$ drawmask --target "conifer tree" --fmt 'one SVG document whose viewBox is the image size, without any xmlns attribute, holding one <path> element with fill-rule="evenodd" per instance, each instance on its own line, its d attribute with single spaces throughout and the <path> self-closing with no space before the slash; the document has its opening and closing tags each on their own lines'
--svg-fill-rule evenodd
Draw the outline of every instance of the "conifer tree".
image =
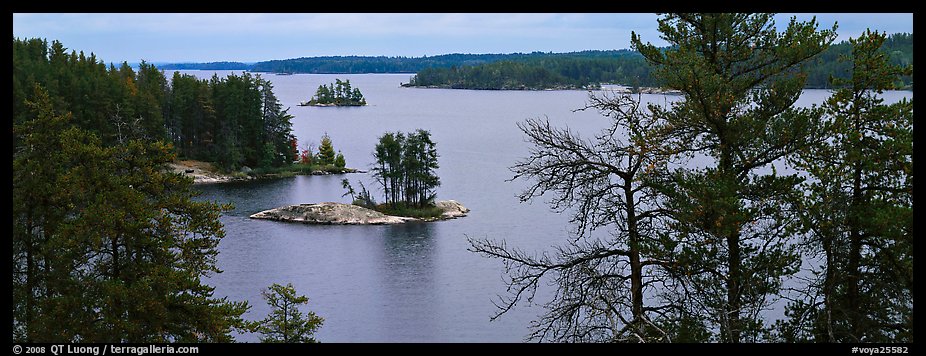
<svg viewBox="0 0 926 356">
<path fill-rule="evenodd" d="M 326 132 L 322 137 L 318 152 L 318 163 L 321 165 L 332 165 L 335 163 L 336 155 L 335 151 L 333 147 L 332 142 L 330 138 Z"/>
<path fill-rule="evenodd" d="M 825 50 L 835 37 L 835 29 L 818 31 L 816 21 L 800 22 L 793 20 L 779 33 L 774 25 L 773 14 L 682 14 L 666 14 L 659 22 L 660 36 L 670 44 L 669 49 L 659 48 L 632 34 L 632 44 L 653 67 L 653 72 L 660 84 L 683 92 L 684 100 L 673 103 L 667 111 L 654 107 L 654 115 L 666 121 L 666 145 L 677 152 L 703 156 L 708 162 L 705 168 L 679 168 L 660 183 L 673 219 L 672 231 L 678 244 L 675 257 L 681 268 L 673 272 L 687 285 L 679 297 L 692 314 L 704 317 L 712 328 L 718 328 L 717 341 L 735 343 L 756 341 L 766 329 L 760 313 L 781 290 L 783 278 L 795 273 L 800 265 L 800 257 L 790 240 L 797 227 L 796 215 L 799 175 L 778 175 L 772 165 L 808 146 L 820 133 L 818 122 L 822 112 L 816 109 L 797 109 L 793 107 L 804 86 L 805 77 L 797 72 L 800 65 Z"/>
<path fill-rule="evenodd" d="M 811 285 L 806 298 L 789 305 L 791 319 L 782 325 L 782 338 L 787 341 L 852 342 L 913 342 L 913 103 L 905 99 L 888 106 L 880 96 L 884 90 L 893 89 L 903 75 L 912 75 L 912 66 L 903 67 L 890 64 L 888 57 L 881 49 L 885 41 L 885 34 L 867 31 L 856 39 L 851 39 L 851 56 L 844 59 L 852 65 L 847 80 L 836 80 L 834 87 L 841 87 L 826 101 L 825 134 L 814 144 L 800 151 L 791 161 L 812 177 L 804 186 L 808 193 L 802 215 L 807 238 L 808 256 L 821 256 L 821 269 L 816 271 L 819 281 Z"/>
<path fill-rule="evenodd" d="M 105 146 L 96 134 L 72 125 L 70 114 L 56 113 L 47 93 L 37 87 L 34 101 L 26 103 L 34 111 L 32 118 L 14 126 L 13 131 L 19 143 L 13 154 L 13 340 L 34 342 L 229 342 L 233 331 L 246 326 L 240 316 L 249 308 L 246 302 L 233 302 L 213 297 L 213 288 L 203 283 L 202 277 L 219 272 L 215 264 L 218 243 L 224 235 L 218 216 L 225 207 L 209 202 L 196 202 L 191 179 L 169 171 L 165 166 L 175 158 L 167 144 L 128 139 L 121 145 Z"/>
<path fill-rule="evenodd" d="M 303 313 L 298 307 L 308 303 L 309 299 L 303 295 L 297 295 L 295 289 L 291 283 L 284 286 L 275 283 L 261 293 L 263 297 L 271 307 L 271 312 L 265 319 L 258 321 L 254 330 L 262 334 L 261 341 L 267 343 L 317 343 L 314 334 L 322 325 L 325 320 L 312 312 Z"/>
</svg>

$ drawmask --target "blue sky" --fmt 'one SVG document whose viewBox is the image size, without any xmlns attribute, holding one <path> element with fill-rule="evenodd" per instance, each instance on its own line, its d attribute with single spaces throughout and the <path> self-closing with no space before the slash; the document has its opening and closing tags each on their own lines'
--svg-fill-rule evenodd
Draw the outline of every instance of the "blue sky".
<svg viewBox="0 0 926 356">
<path fill-rule="evenodd" d="M 361 14 L 357 13 L 341 14 L 114 14 L 31 14 L 15 13 L 13 17 L 13 36 L 23 38 L 39 37 L 59 40 L 68 48 L 92 52 L 107 62 L 136 61 L 163 62 L 256 61 L 330 55 L 363 55 L 416 56 L 452 53 L 501 53 L 543 51 L 563 52 L 593 49 L 628 49 L 631 30 L 635 31 L 647 41 L 660 45 L 655 14 L 513 14 Z M 867 28 L 892 33 L 913 31 L 913 14 L 778 14 L 775 21 L 780 26 L 785 26 L 792 15 L 803 21 L 816 15 L 822 27 L 828 28 L 838 21 L 839 41 L 857 36 Z"/>
</svg>

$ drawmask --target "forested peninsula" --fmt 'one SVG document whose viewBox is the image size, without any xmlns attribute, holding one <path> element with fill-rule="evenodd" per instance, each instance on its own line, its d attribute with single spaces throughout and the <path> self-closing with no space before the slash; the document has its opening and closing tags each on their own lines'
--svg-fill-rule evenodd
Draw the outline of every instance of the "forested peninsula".
<svg viewBox="0 0 926 356">
<path fill-rule="evenodd" d="M 87 55 L 81 51 L 69 50 L 60 42 L 37 39 L 13 39 L 13 106 L 14 124 L 24 123 L 34 114 L 29 105 L 40 96 L 36 88 L 49 97 L 54 112 L 71 112 L 71 125 L 93 134 L 105 145 L 121 145 L 133 140 L 170 144 L 176 157 L 175 170 L 188 174 L 198 182 L 217 182 L 258 177 L 286 176 L 296 174 L 323 174 L 353 172 L 357 170 L 345 167 L 345 158 L 333 147 L 332 138 L 324 135 L 318 148 L 304 144 L 300 146 L 292 132 L 292 116 L 275 95 L 272 83 L 258 74 L 246 73 L 200 79 L 192 75 L 176 72 L 168 76 L 152 64 L 142 62 L 135 69 L 127 63 L 106 65 L 93 54 Z"/>
<path fill-rule="evenodd" d="M 71 124 L 98 137 L 103 145 L 122 145 L 131 140 L 160 141 L 173 146 L 178 158 L 214 162 L 220 169 L 235 170 L 243 167 L 268 168 L 291 164 L 297 157 L 295 138 L 291 132 L 291 116 L 274 94 L 272 84 L 260 76 L 249 73 L 214 76 L 207 80 L 176 72 L 168 77 L 153 65 L 143 62 L 135 70 L 125 62 L 118 66 L 105 64 L 94 55 L 68 49 L 58 41 L 49 42 L 39 39 L 13 39 L 13 123 L 27 122 L 33 114 L 27 104 L 37 100 L 36 88 L 47 94 L 55 112 L 72 112 Z"/>
<path fill-rule="evenodd" d="M 279 165 L 292 160 L 290 121 L 266 81 L 248 74 L 204 81 L 181 74 L 167 79 L 158 68 L 143 62 L 136 70 L 126 64 L 108 66 L 94 55 L 68 49 L 58 41 L 13 38 L 13 130 L 12 339 L 21 342 L 233 342 L 232 331 L 252 328 L 240 317 L 250 308 L 247 302 L 218 297 L 201 278 L 220 271 L 215 264 L 218 243 L 225 234 L 219 215 L 232 206 L 192 199 L 200 193 L 191 188 L 192 180 L 170 172 L 167 166 L 180 155 L 215 158 L 217 163 L 231 167 L 249 164 Z"/>
</svg>

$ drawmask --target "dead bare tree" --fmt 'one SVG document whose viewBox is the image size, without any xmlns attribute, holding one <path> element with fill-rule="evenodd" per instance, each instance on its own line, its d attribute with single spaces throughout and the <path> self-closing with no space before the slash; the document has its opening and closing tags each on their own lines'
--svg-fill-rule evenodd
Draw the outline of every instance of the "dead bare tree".
<svg viewBox="0 0 926 356">
<path fill-rule="evenodd" d="M 504 261 L 509 295 L 500 297 L 496 319 L 521 302 L 532 302 L 541 281 L 552 278 L 557 289 L 552 300 L 544 304 L 548 311 L 532 324 L 531 340 L 577 342 L 671 342 L 672 333 L 664 329 L 683 311 L 677 304 L 661 302 L 675 298 L 660 298 L 661 292 L 679 290 L 673 283 L 670 260 L 659 251 L 672 251 L 661 246 L 672 241 L 664 236 L 664 210 L 659 207 L 659 196 L 648 186 L 646 177 L 666 170 L 671 153 L 667 152 L 658 135 L 660 122 L 641 106 L 640 97 L 626 94 L 592 95 L 584 108 L 578 110 L 594 109 L 611 118 L 611 125 L 589 141 L 567 128 L 554 128 L 547 119 L 529 119 L 518 125 L 533 146 L 528 157 L 511 167 L 515 179 L 529 179 L 532 183 L 519 197 L 523 203 L 550 192 L 555 196 L 548 202 L 556 211 L 572 213 L 571 222 L 576 225 L 576 236 L 554 251 L 534 255 L 489 239 L 469 239 L 471 251 Z M 592 234 L 597 230 L 606 230 L 608 234 Z"/>
</svg>

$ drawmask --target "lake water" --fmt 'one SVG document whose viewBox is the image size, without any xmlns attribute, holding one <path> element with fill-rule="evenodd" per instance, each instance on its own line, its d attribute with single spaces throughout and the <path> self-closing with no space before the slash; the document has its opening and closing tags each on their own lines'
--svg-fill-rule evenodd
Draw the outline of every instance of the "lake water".
<svg viewBox="0 0 926 356">
<path fill-rule="evenodd" d="M 512 175 L 507 168 L 526 155 L 529 147 L 515 123 L 527 118 L 547 116 L 557 126 L 567 126 L 589 136 L 608 125 L 608 120 L 594 111 L 572 112 L 586 103 L 586 91 L 485 91 L 401 88 L 399 83 L 408 82 L 411 74 L 303 75 L 262 75 L 274 83 L 274 92 L 293 116 L 293 129 L 300 142 L 318 143 L 325 132 L 331 137 L 335 148 L 345 154 L 347 166 L 367 170 L 373 164 L 372 153 L 377 137 L 388 131 L 430 130 L 438 147 L 442 185 L 437 191 L 438 199 L 456 199 L 472 210 L 466 218 L 439 222 L 386 226 L 317 226 L 248 219 L 252 213 L 282 205 L 329 201 L 348 203 L 340 182 L 346 177 L 359 189 L 358 180 L 378 193 L 371 175 L 302 176 L 255 182 L 202 185 L 203 199 L 234 203 L 235 209 L 221 216 L 228 236 L 219 244 L 218 267 L 225 272 L 208 278 L 207 283 L 216 287 L 216 296 L 249 301 L 253 307 L 245 317 L 252 320 L 263 318 L 270 311 L 259 292 L 273 283 L 290 283 L 311 300 L 306 308 L 326 319 L 316 336 L 321 342 L 521 342 L 528 333 L 529 322 L 543 312 L 541 306 L 517 307 L 494 322 L 489 320 L 496 310 L 492 301 L 506 292 L 502 262 L 470 253 L 467 237 L 505 240 L 509 246 L 538 252 L 563 243 L 570 235 L 569 215 L 552 212 L 542 200 L 521 204 L 516 196 L 528 183 L 523 181 L 506 182 Z M 345 78 L 364 93 L 368 107 L 334 108 L 298 107 L 300 101 L 308 100 L 318 86 Z M 822 90 L 807 90 L 798 104 L 820 103 L 829 93 Z M 671 96 L 645 95 L 644 100 L 662 102 L 678 99 Z M 886 92 L 890 102 L 913 92 Z M 256 334 L 238 335 L 238 341 L 258 341 Z M 212 77 L 213 71 L 187 71 L 201 78 Z M 542 303 L 549 299 L 549 290 L 541 290 L 536 301 Z M 231 72 L 217 71 L 221 77 Z"/>
</svg>

